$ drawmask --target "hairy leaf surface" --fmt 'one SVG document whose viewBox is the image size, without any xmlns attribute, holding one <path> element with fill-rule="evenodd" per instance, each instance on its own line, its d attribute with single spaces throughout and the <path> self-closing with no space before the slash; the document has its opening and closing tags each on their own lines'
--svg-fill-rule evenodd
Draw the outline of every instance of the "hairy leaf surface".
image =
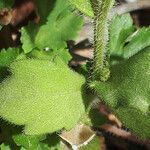
<svg viewBox="0 0 150 150">
<path fill-rule="evenodd" d="M 149 118 L 150 110 L 150 57 L 150 48 L 148 48 L 140 52 L 126 61 L 117 65 L 114 65 L 111 69 L 111 76 L 107 82 L 96 82 L 92 83 L 92 85 L 97 92 L 98 94 L 106 103 L 116 114 L 126 127 L 141 137 L 146 138 L 150 138 L 150 116 Z"/>
<path fill-rule="evenodd" d="M 19 125 L 25 125 L 25 133 L 30 135 L 37 134 L 50 133 L 54 132 L 63 128 L 69 129 L 73 127 L 77 122 L 81 116 L 84 112 L 84 106 L 81 91 L 82 93 L 82 86 L 84 83 L 84 79 L 76 73 L 72 71 L 63 63 L 59 60 L 55 63 L 45 60 L 41 60 L 30 59 L 26 60 L 22 60 L 15 62 L 10 65 L 10 72 L 13 74 L 0 84 L 0 116 L 6 120 L 14 124 Z"/>
<path fill-rule="evenodd" d="M 70 2 L 71 3 L 76 6 L 77 10 L 78 9 L 83 13 L 91 17 L 94 17 L 93 10 L 92 11 L 91 1 L 89 0 L 69 0 Z"/>
<path fill-rule="evenodd" d="M 3 49 L 1 50 L 0 55 L 0 67 L 4 67 L 9 65 L 11 62 L 15 60 L 19 53 L 19 50 L 16 48 L 8 48 L 7 50 Z"/>
</svg>

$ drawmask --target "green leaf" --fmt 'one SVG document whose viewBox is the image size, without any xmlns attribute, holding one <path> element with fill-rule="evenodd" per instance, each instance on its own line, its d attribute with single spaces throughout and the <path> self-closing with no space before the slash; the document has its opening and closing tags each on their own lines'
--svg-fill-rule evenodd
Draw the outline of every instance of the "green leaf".
<svg viewBox="0 0 150 150">
<path fill-rule="evenodd" d="M 109 48 L 111 57 L 113 61 L 115 63 L 114 61 L 119 61 L 123 59 L 127 59 L 147 47 L 150 46 L 150 29 L 148 26 L 146 29 L 146 27 L 139 29 L 136 32 L 134 28 L 132 19 L 129 14 L 126 14 L 124 15 L 114 17 L 110 26 L 110 39 Z"/>
<path fill-rule="evenodd" d="M 123 50 L 124 52 L 123 56 L 124 58 L 128 58 L 134 55 L 145 48 L 149 46 L 150 46 L 150 27 L 144 27 L 140 29 L 139 29 L 136 34 L 137 35 L 134 35 L 130 42 L 125 46 Z"/>
<path fill-rule="evenodd" d="M 93 88 L 97 91 L 98 95 L 113 111 L 121 121 L 123 124 L 125 126 L 139 136 L 145 139 L 146 139 L 150 138 L 150 116 L 149 118 L 150 110 L 150 96 L 149 92 L 150 86 L 150 52 L 150 47 L 146 49 L 133 56 L 129 59 L 119 64 L 112 66 L 111 71 L 111 75 L 108 81 L 104 83 L 104 82 L 95 82 L 91 84 L 91 88 L 93 85 Z"/>
<path fill-rule="evenodd" d="M 4 143 L 0 145 L 0 150 L 10 150 L 12 149 L 8 146 L 10 145 L 5 145 Z"/>
<path fill-rule="evenodd" d="M 0 0 L 0 9 L 5 8 L 11 8 L 13 4 L 14 1 L 12 0 Z"/>
<path fill-rule="evenodd" d="M 81 18 L 74 15 L 70 9 L 70 6 L 66 1 L 62 0 L 57 0 L 55 3 L 54 7 L 49 16 L 48 17 L 48 21 L 45 25 L 39 26 L 41 25 L 37 25 L 30 23 L 26 28 L 25 26 L 22 30 L 22 33 L 21 40 L 23 44 L 23 49 L 25 53 L 27 53 L 31 51 L 35 48 L 43 49 L 47 47 L 54 50 L 63 49 L 67 47 L 66 41 L 69 40 L 71 40 L 75 38 L 77 34 L 77 32 L 80 28 L 82 26 L 82 22 Z"/>
<path fill-rule="evenodd" d="M 47 136 L 47 139 L 41 142 L 38 147 L 38 150 L 61 150 L 60 145 L 60 139 L 58 135 L 56 134 L 51 134 Z"/>
<path fill-rule="evenodd" d="M 134 32 L 133 22 L 131 16 L 130 18 L 130 14 L 123 14 L 125 15 L 118 16 L 118 15 L 114 17 L 110 25 L 110 37 L 109 48 L 111 55 L 113 55 L 122 56 L 123 54 L 123 48 L 125 44 L 125 41 L 129 36 L 130 35 Z"/>
<path fill-rule="evenodd" d="M 15 60 L 19 53 L 19 50 L 16 48 L 8 48 L 7 50 L 3 49 L 1 50 L 0 55 L 0 67 L 4 67 L 9 65 L 9 64 Z"/>
<path fill-rule="evenodd" d="M 35 49 L 30 53 L 27 55 L 31 58 L 33 58 L 44 59 L 54 61 L 56 57 L 59 57 L 65 64 L 69 64 L 68 63 L 71 59 L 72 57 L 68 51 L 67 49 L 52 50 L 47 51 L 36 49 Z"/>
<path fill-rule="evenodd" d="M 21 133 L 22 129 L 23 128 L 18 128 L 17 126 L 13 126 L 9 124 L 7 123 L 9 122 L 5 122 L 2 120 L 1 119 L 0 124 L 1 131 L 0 135 L 2 139 L 1 140 L 5 143 L 3 144 L 8 145 L 9 143 L 9 147 L 12 149 L 18 150 L 18 148 L 16 144 L 14 142 L 12 138 L 13 135 Z"/>
<path fill-rule="evenodd" d="M 28 150 L 34 150 L 35 149 L 36 150 L 39 144 L 39 142 L 45 139 L 45 136 L 41 135 L 37 136 L 30 136 L 23 134 L 16 134 L 18 135 L 14 135 L 13 138 L 15 142 L 18 146 L 21 146 Z"/>
<path fill-rule="evenodd" d="M 35 41 L 36 35 L 39 29 L 39 26 L 37 24 L 29 23 L 28 26 L 22 28 L 21 31 L 21 35 L 22 49 L 23 49 L 25 53 L 29 53 L 30 52 L 35 48 L 36 48 Z"/>
<path fill-rule="evenodd" d="M 76 6 L 77 10 L 78 8 L 79 10 L 80 11 L 86 15 L 91 16 L 89 17 L 94 17 L 94 16 L 91 4 L 90 0 L 69 0 L 70 2 L 71 3 Z"/>
<path fill-rule="evenodd" d="M 82 87 L 85 81 L 84 78 L 79 75 L 71 70 L 59 59 L 54 63 L 47 60 L 32 59 L 23 60 L 17 61 L 11 64 L 9 69 L 12 75 L 8 77 L 5 81 L 0 84 L 0 115 L 3 119 L 7 120 L 12 123 L 18 125 L 25 125 L 25 133 L 31 135 L 37 135 L 46 133 L 50 133 L 54 132 L 63 128 L 68 129 L 72 128 L 78 121 L 83 114 L 85 110 L 83 101 L 82 96 Z"/>
</svg>

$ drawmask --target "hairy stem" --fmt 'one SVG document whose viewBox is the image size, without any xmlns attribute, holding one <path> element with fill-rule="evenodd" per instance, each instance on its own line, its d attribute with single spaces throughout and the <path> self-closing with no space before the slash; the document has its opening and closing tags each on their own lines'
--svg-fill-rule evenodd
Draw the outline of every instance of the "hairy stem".
<svg viewBox="0 0 150 150">
<path fill-rule="evenodd" d="M 109 75 L 109 67 L 107 59 L 108 55 L 107 49 L 108 33 L 108 18 L 110 10 L 113 5 L 114 0 L 91 0 L 95 17 L 94 20 L 95 22 L 94 33 L 95 31 L 94 36 L 94 54 L 93 71 L 93 78 L 97 80 L 105 81 L 108 79 Z"/>
</svg>

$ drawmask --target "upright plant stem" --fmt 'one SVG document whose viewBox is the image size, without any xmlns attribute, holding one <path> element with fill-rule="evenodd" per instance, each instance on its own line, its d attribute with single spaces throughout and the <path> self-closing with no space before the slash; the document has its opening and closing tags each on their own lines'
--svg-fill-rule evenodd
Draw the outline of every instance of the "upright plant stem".
<svg viewBox="0 0 150 150">
<path fill-rule="evenodd" d="M 108 35 L 108 18 L 110 10 L 113 5 L 114 0 L 91 0 L 95 17 L 94 19 L 95 23 L 94 32 L 95 32 L 94 37 L 94 54 L 93 71 L 93 76 L 94 80 L 98 80 L 105 81 L 108 79 L 109 75 L 109 67 L 107 59 L 108 53 L 107 49 Z"/>
</svg>

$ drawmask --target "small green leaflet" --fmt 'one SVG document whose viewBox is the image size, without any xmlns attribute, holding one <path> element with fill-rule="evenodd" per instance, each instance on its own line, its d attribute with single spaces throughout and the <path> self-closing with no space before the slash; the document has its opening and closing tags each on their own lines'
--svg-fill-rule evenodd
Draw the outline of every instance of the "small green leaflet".
<svg viewBox="0 0 150 150">
<path fill-rule="evenodd" d="M 125 15 L 118 16 L 118 15 L 114 17 L 110 25 L 110 37 L 109 48 L 111 55 L 122 55 L 122 50 L 124 46 L 125 42 L 125 41 L 128 37 L 130 35 L 134 32 L 133 22 L 132 19 L 129 14 L 123 14 Z"/>
<path fill-rule="evenodd" d="M 15 60 L 19 53 L 19 50 L 16 48 L 8 48 L 7 50 L 3 49 L 1 50 L 0 55 L 0 67 L 4 67 L 9 65 L 13 60 Z"/>
<path fill-rule="evenodd" d="M 91 16 L 89 17 L 94 17 L 94 16 L 91 4 L 90 0 L 69 0 L 70 2 L 71 3 L 76 6 L 77 10 L 78 8 L 79 10 L 80 11 L 86 15 Z"/>
<path fill-rule="evenodd" d="M 114 17 L 110 25 L 110 36 L 109 49 L 112 60 L 118 60 L 127 59 L 147 47 L 150 46 L 150 27 L 146 27 L 140 28 L 136 30 L 134 26 L 133 27 L 133 22 L 131 16 L 128 14 L 123 14 L 125 15 L 118 16 L 118 15 Z"/>
<path fill-rule="evenodd" d="M 0 145 L 0 150 L 11 150 L 11 149 L 9 145 L 5 145 L 4 143 Z"/>
<path fill-rule="evenodd" d="M 37 150 L 61 150 L 60 145 L 60 139 L 58 135 L 54 133 L 54 134 L 47 135 L 47 136 L 46 140 L 45 140 L 41 142 L 40 143 Z"/>
<path fill-rule="evenodd" d="M 150 46 L 150 27 L 144 27 L 140 29 L 139 29 L 135 35 L 133 37 L 129 43 L 124 47 L 123 52 L 124 52 L 123 56 L 124 58 L 128 58 L 134 55 L 145 48 L 149 46 Z"/>
<path fill-rule="evenodd" d="M 47 19 L 48 19 L 47 23 L 44 25 L 42 25 L 42 26 L 30 23 L 28 26 L 23 28 L 21 32 L 22 33 L 21 40 L 23 46 L 22 46 L 25 53 L 31 52 L 34 48 L 36 48 L 43 49 L 47 47 L 54 50 L 58 49 L 62 49 L 67 47 L 66 41 L 74 39 L 76 36 L 78 31 L 82 25 L 82 19 L 79 17 L 73 14 L 71 10 L 70 9 L 70 5 L 63 0 L 57 0 L 53 9 Z"/>
<path fill-rule="evenodd" d="M 15 142 L 18 146 L 21 146 L 28 150 L 32 150 L 37 149 L 38 146 L 40 141 L 44 140 L 46 137 L 44 135 L 34 136 L 30 136 L 23 134 L 17 134 L 19 135 L 14 135 L 13 138 Z"/>
</svg>

